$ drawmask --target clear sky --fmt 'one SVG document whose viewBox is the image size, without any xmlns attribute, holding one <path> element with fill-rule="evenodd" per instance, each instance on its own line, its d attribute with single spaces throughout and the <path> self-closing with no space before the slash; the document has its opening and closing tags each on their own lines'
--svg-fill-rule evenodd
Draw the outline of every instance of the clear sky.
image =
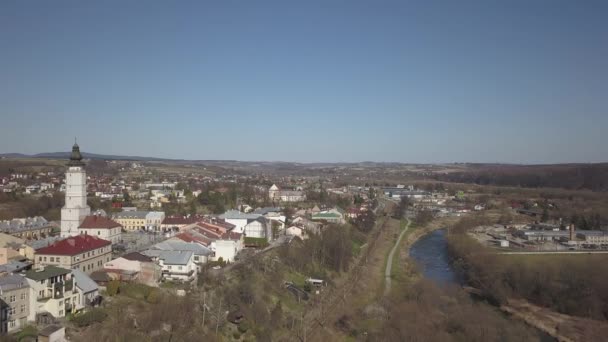
<svg viewBox="0 0 608 342">
<path fill-rule="evenodd" d="M 75 135 L 85 152 L 192 159 L 279 160 L 288 161 L 511 162 L 532 163 L 608 161 L 608 1 L 511 0 L 507 1 L 310 1 L 40 1 L 0 0 L 0 152 L 28 153 L 69 151 Z"/>
</svg>

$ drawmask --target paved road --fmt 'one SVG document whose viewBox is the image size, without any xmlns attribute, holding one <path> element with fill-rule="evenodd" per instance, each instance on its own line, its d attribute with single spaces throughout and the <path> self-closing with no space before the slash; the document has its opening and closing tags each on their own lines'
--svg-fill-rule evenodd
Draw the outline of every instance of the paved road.
<svg viewBox="0 0 608 342">
<path fill-rule="evenodd" d="M 411 222 L 408 218 L 407 223 L 405 227 L 399 236 L 395 244 L 391 250 L 387 262 L 385 272 L 385 289 L 384 294 L 385 296 L 389 294 L 391 289 L 391 278 L 392 266 L 392 262 L 395 252 L 396 252 L 403 237 L 408 230 Z"/>
</svg>

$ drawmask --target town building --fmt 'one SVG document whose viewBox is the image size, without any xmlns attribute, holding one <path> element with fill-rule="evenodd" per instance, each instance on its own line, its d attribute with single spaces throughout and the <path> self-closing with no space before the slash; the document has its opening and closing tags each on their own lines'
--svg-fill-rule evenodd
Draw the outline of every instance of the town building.
<svg viewBox="0 0 608 342">
<path fill-rule="evenodd" d="M 78 146 L 75 142 L 73 146 L 66 174 L 66 181 L 65 204 L 61 211 L 61 237 L 67 237 L 79 235 L 78 228 L 83 219 L 90 214 L 90 208 L 87 204 L 86 179 L 85 165 Z"/>
<path fill-rule="evenodd" d="M 268 192 L 270 200 L 276 202 L 298 202 L 305 201 L 306 197 L 303 191 L 297 190 L 281 190 L 275 183 L 269 188 Z"/>
<path fill-rule="evenodd" d="M 196 280 L 197 276 L 197 267 L 194 261 L 194 253 L 191 251 L 183 251 L 161 250 L 150 249 L 142 252 L 142 254 L 147 255 L 157 262 L 161 269 L 161 279 L 167 281 L 175 281 L 190 282 Z"/>
<path fill-rule="evenodd" d="M 119 223 L 108 218 L 107 217 L 91 215 L 86 217 L 79 226 L 78 230 L 80 234 L 89 235 L 95 236 L 105 240 L 109 241 L 113 244 L 119 243 L 121 240 L 121 233 L 122 227 Z"/>
<path fill-rule="evenodd" d="M 160 231 L 162 223 L 165 218 L 165 213 L 161 211 L 151 211 L 147 213 L 146 218 L 146 229 L 150 231 Z"/>
<path fill-rule="evenodd" d="M 104 263 L 110 261 L 112 251 L 111 242 L 91 235 L 78 235 L 58 241 L 47 247 L 36 250 L 34 260 L 35 266 L 45 266 L 49 265 L 71 269 L 77 268 L 88 274 L 103 268 Z"/>
<path fill-rule="evenodd" d="M 95 306 L 99 305 L 101 301 L 101 297 L 99 295 L 99 286 L 86 274 L 77 268 L 72 270 L 72 274 L 74 278 L 76 287 L 81 296 L 80 305 L 86 307 Z"/>
<path fill-rule="evenodd" d="M 123 211 L 113 215 L 113 220 L 119 223 L 125 230 L 129 231 L 146 230 L 146 218 L 149 212 L 145 211 Z"/>
<path fill-rule="evenodd" d="M 34 249 L 26 244 L 24 239 L 19 238 L 11 235 L 0 233 L 0 265 L 5 264 L 13 260 L 17 260 L 28 259 L 32 260 L 34 256 Z"/>
<path fill-rule="evenodd" d="M 66 342 L 65 333 L 65 327 L 58 325 L 49 325 L 43 329 L 38 333 L 38 337 L 37 342 Z"/>
<path fill-rule="evenodd" d="M 110 261 L 104 264 L 104 270 L 108 273 L 114 274 L 114 278 L 124 281 L 131 281 L 144 284 L 150 286 L 156 286 L 161 277 L 161 268 L 156 264 L 152 258 L 137 252 L 132 252 Z"/>
<path fill-rule="evenodd" d="M 29 303 L 30 309 L 27 321 L 36 321 L 36 314 L 46 312 L 57 318 L 65 317 L 69 313 L 76 311 L 82 308 L 81 299 L 74 280 L 71 270 L 53 266 L 47 266 L 47 267 L 35 269 L 26 272 L 25 277 L 29 285 Z"/>
<path fill-rule="evenodd" d="M 150 247 L 150 249 L 162 250 L 167 251 L 190 251 L 194 254 L 193 259 L 194 263 L 198 266 L 198 271 L 201 271 L 204 264 L 208 262 L 214 255 L 214 252 L 209 248 L 197 243 L 190 243 L 180 240 L 167 240 L 156 244 Z"/>
<path fill-rule="evenodd" d="M 582 239 L 581 244 L 586 245 L 604 246 L 608 247 L 608 232 L 596 230 L 578 230 L 577 235 L 576 233 L 577 238 Z"/>
<path fill-rule="evenodd" d="M 30 310 L 30 295 L 29 284 L 23 276 L 16 274 L 5 274 L 0 277 L 0 334 L 10 333 L 26 326 Z"/>
<path fill-rule="evenodd" d="M 161 231 L 177 231 L 182 229 L 187 226 L 195 223 L 204 218 L 200 216 L 192 215 L 194 216 L 172 216 L 164 218 L 161 224 Z"/>
<path fill-rule="evenodd" d="M 38 239 L 50 236 L 55 225 L 49 222 L 44 217 L 38 216 L 33 217 L 23 218 L 16 218 L 9 220 L 0 221 L 0 232 L 12 235 L 24 239 Z"/>
</svg>

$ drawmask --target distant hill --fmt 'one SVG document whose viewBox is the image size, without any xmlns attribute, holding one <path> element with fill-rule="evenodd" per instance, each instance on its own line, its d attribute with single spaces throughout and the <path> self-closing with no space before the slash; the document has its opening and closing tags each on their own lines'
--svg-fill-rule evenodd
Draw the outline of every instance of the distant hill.
<svg viewBox="0 0 608 342">
<path fill-rule="evenodd" d="M 102 154 L 98 154 L 83 152 L 82 154 L 85 159 L 119 160 L 147 161 L 176 161 L 178 160 L 152 157 L 130 156 L 106 155 Z M 44 152 L 46 153 L 41 153 L 29 155 L 25 154 L 17 153 L 8 153 L 0 154 L 0 157 L 13 158 L 35 158 L 58 159 L 69 159 L 71 152 Z"/>
</svg>

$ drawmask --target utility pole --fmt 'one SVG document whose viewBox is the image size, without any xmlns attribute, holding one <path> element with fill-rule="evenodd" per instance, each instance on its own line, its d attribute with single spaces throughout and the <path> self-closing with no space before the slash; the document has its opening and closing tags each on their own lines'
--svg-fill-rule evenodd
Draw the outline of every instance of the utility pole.
<svg viewBox="0 0 608 342">
<path fill-rule="evenodd" d="M 203 317 L 202 324 L 204 327 L 205 323 L 206 306 L 206 292 L 204 292 L 203 305 Z"/>
</svg>

